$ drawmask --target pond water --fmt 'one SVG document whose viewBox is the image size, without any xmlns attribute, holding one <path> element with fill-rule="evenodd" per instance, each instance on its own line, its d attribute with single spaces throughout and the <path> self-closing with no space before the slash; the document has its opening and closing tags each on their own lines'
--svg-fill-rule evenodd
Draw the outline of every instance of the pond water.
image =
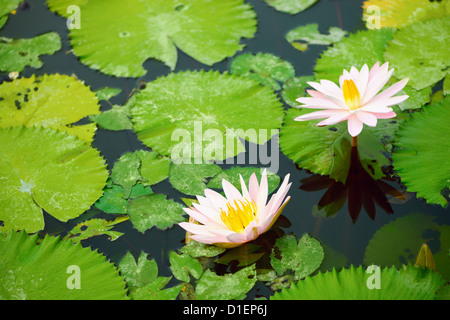
<svg viewBox="0 0 450 320">
<path fill-rule="evenodd" d="M 299 168 L 278 150 L 271 150 L 279 153 L 279 167 L 278 176 L 283 177 L 290 172 L 293 184 L 290 191 L 291 200 L 283 212 L 282 225 L 283 232 L 295 234 L 298 238 L 306 232 L 319 239 L 325 244 L 346 257 L 348 265 L 362 265 L 366 247 L 376 231 L 394 219 L 413 213 L 422 213 L 436 217 L 435 221 L 441 224 L 450 225 L 448 210 L 436 205 L 428 205 L 422 200 L 408 194 L 405 201 L 391 201 L 392 213 L 388 214 L 380 206 L 376 206 L 376 216 L 372 220 L 363 207 L 354 222 L 349 212 L 348 202 L 332 217 L 321 217 L 313 214 L 314 208 L 325 194 L 326 189 L 308 190 L 307 182 L 312 182 L 314 175 Z M 295 68 L 297 76 L 312 75 L 316 59 L 326 47 L 317 45 L 311 46 L 306 52 L 300 52 L 292 47 L 284 38 L 285 34 L 297 26 L 318 22 L 320 31 L 325 32 L 329 27 L 336 26 L 352 33 L 363 28 L 361 1 L 345 0 L 321 0 L 306 11 L 293 16 L 274 10 L 261 0 L 248 0 L 257 14 L 258 20 L 258 30 L 254 38 L 241 40 L 246 46 L 244 51 L 249 53 L 266 52 L 272 53 L 292 63 Z M 39 69 L 26 68 L 21 76 L 27 77 L 33 74 L 39 75 L 57 73 L 70 75 L 74 74 L 94 90 L 108 86 L 123 89 L 119 95 L 111 99 L 111 103 L 121 105 L 126 101 L 133 89 L 139 87 L 141 81 L 149 82 L 167 74 L 171 71 L 163 63 L 155 60 L 149 60 L 143 65 L 149 72 L 139 79 L 121 78 L 114 78 L 93 70 L 80 63 L 70 51 L 65 19 L 49 11 L 42 0 L 28 0 L 27 5 L 16 14 L 10 16 L 8 23 L 0 32 L 1 36 L 16 38 L 27 38 L 51 31 L 57 31 L 62 37 L 62 49 L 52 56 L 43 56 L 43 67 Z M 161 275 L 171 275 L 168 257 L 169 251 L 182 247 L 185 235 L 184 230 L 177 226 L 164 231 L 153 228 L 143 234 L 134 229 L 130 220 L 118 225 L 113 229 L 125 234 L 115 241 L 110 241 L 104 236 L 95 237 L 82 242 L 84 246 L 91 246 L 98 249 L 114 262 L 118 262 L 129 250 L 136 258 L 142 250 L 147 253 L 157 261 Z M 115 161 L 124 153 L 142 149 L 149 150 L 137 138 L 133 131 L 110 131 L 99 128 L 94 139 L 93 146 L 99 150 L 111 169 Z M 228 71 L 231 59 L 227 59 L 210 67 L 203 65 L 178 50 L 179 58 L 175 71 L 209 69 Z M 55 234 L 70 230 L 76 223 L 72 221 L 64 224 L 45 213 L 46 233 Z M 165 194 L 178 201 L 184 195 L 173 188 L 167 180 L 152 187 L 153 191 Z M 432 252 L 441 250 L 439 241 L 432 238 L 437 236 L 431 233 L 429 243 Z M 268 291 L 261 287 L 256 287 L 249 296 L 267 295 Z M 397 190 L 403 190 L 396 180 L 390 183 Z M 101 110 L 108 110 L 108 105 L 102 102 Z M 366 181 L 362 184 L 368 186 L 370 182 Z"/>
</svg>

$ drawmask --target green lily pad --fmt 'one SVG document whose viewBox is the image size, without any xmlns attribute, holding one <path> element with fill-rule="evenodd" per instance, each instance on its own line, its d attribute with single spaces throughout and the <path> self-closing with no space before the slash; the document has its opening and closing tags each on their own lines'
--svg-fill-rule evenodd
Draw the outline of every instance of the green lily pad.
<svg viewBox="0 0 450 320">
<path fill-rule="evenodd" d="M 108 175 L 105 163 L 97 150 L 87 146 L 84 142 L 73 136 L 49 129 L 39 128 L 14 127 L 6 129 L 0 129 L 0 176 L 4 177 L 0 181 L 0 220 L 4 221 L 4 229 L 23 229 L 31 233 L 41 230 L 44 226 L 43 209 L 55 218 L 65 222 L 78 216 L 89 208 L 102 194 Z"/>
<path fill-rule="evenodd" d="M 179 254 L 173 251 L 169 255 L 170 263 L 170 268 L 175 278 L 181 281 L 188 282 L 190 281 L 190 274 L 196 279 L 200 278 L 203 272 L 203 267 L 201 263 L 197 259 L 192 257 L 187 254 Z"/>
<path fill-rule="evenodd" d="M 170 199 L 166 199 L 167 195 L 154 193 L 148 195 L 140 196 L 128 202 L 128 213 L 135 229 L 142 233 L 153 227 L 157 227 L 158 229 L 165 230 L 171 227 L 175 224 L 186 220 L 184 217 L 185 213 L 183 210 L 183 205 Z"/>
<path fill-rule="evenodd" d="M 395 70 L 395 76 L 399 78 L 410 78 L 409 84 L 414 88 L 418 90 L 423 89 L 438 82 L 447 75 L 450 64 L 450 59 L 446 47 L 438 44 L 445 43 L 450 30 L 450 16 L 437 19 L 433 19 L 422 22 L 415 23 L 400 30 L 395 33 L 391 42 L 389 42 L 383 57 L 388 61 Z"/>
<path fill-rule="evenodd" d="M 130 113 L 129 109 L 125 106 L 112 106 L 112 108 L 101 113 L 97 115 L 89 116 L 90 120 L 96 123 L 101 127 L 105 129 L 114 131 L 127 130 L 132 130 L 133 126 L 130 117 Z"/>
<path fill-rule="evenodd" d="M 437 224 L 432 216 L 416 213 L 418 214 L 410 214 L 395 220 L 385 225 L 377 231 L 369 242 L 365 252 L 364 261 L 364 265 L 376 264 L 382 266 L 395 266 L 399 267 L 403 264 L 408 263 L 414 263 L 417 255 L 423 243 L 427 243 L 435 250 L 433 244 L 439 243 L 439 251 L 434 251 L 433 256 L 436 265 L 436 269 L 445 279 L 450 279 L 450 258 L 448 254 L 450 247 L 450 227 Z"/>
<path fill-rule="evenodd" d="M 156 261 L 153 259 L 149 260 L 147 253 L 141 252 L 137 262 L 131 253 L 129 251 L 122 259 L 119 264 L 119 270 L 126 280 L 128 285 L 130 298 L 134 300 L 175 300 L 181 288 L 181 285 L 163 289 L 170 280 L 172 277 L 158 277 L 158 267 Z"/>
<path fill-rule="evenodd" d="M 0 27 L 1 29 L 6 22 L 8 18 L 8 14 L 17 8 L 17 7 L 22 0 L 0 0 Z"/>
<path fill-rule="evenodd" d="M 379 30 L 369 30 L 359 31 L 344 38 L 339 42 L 330 47 L 322 53 L 316 64 L 314 71 L 316 79 L 326 79 L 338 83 L 340 76 L 344 69 L 349 70 L 353 66 L 359 70 L 366 63 L 370 68 L 377 62 L 385 61 L 383 55 L 387 42 L 391 40 L 395 31 L 393 28 L 384 28 Z"/>
<path fill-rule="evenodd" d="M 160 155 L 156 152 L 152 151 L 136 151 L 136 153 L 141 162 L 139 171 L 143 179 L 142 184 L 147 186 L 156 184 L 168 178 L 171 161 L 170 158 Z"/>
<path fill-rule="evenodd" d="M 330 27 L 328 33 L 329 34 L 321 34 L 319 30 L 319 25 L 316 23 L 311 23 L 313 24 L 303 25 L 298 27 L 288 32 L 285 37 L 287 41 L 297 49 L 301 51 L 307 50 L 309 44 L 320 45 L 328 45 L 339 42 L 344 37 L 347 35 L 347 32 L 337 27 Z"/>
<path fill-rule="evenodd" d="M 3 82 L 0 86 L 0 112 L 2 115 L 0 118 L 0 128 L 4 128 L 25 125 L 26 127 L 35 126 L 41 126 L 50 128 L 65 132 L 75 135 L 89 144 L 92 142 L 96 129 L 96 125 L 92 123 L 81 125 L 72 125 L 87 116 L 99 113 L 99 105 L 95 93 L 91 91 L 89 87 L 82 82 L 71 76 L 56 74 L 51 75 L 35 76 L 34 75 L 29 78 L 20 78 L 10 82 Z"/>
<path fill-rule="evenodd" d="M 120 93 L 122 90 L 118 88 L 114 88 L 107 87 L 103 88 L 102 88 L 96 91 L 95 92 L 99 100 L 103 100 L 107 101 L 109 100 Z"/>
<path fill-rule="evenodd" d="M 281 93 L 283 99 L 289 106 L 294 107 L 298 107 L 300 104 L 295 100 L 305 96 L 306 88 L 310 87 L 306 82 L 315 81 L 315 78 L 311 76 L 304 76 L 302 77 L 294 77 L 287 80 L 283 85 Z"/>
<path fill-rule="evenodd" d="M 296 14 L 301 12 L 305 10 L 311 6 L 319 0 L 265 0 L 267 4 L 273 7 L 278 11 L 279 11 L 292 14 Z"/>
<path fill-rule="evenodd" d="M 78 223 L 72 230 L 68 232 L 64 239 L 69 239 L 73 242 L 77 242 L 97 236 L 102 235 L 107 235 L 110 241 L 118 240 L 117 239 L 124 234 L 123 233 L 111 230 L 115 225 L 127 220 L 128 220 L 128 216 L 122 216 L 110 221 L 103 219 L 94 218 L 83 222 Z"/>
<path fill-rule="evenodd" d="M 288 270 L 294 271 L 296 279 L 302 279 L 316 271 L 320 266 L 324 258 L 324 251 L 319 241 L 315 239 L 307 234 L 304 234 L 297 243 L 297 238 L 293 235 L 286 235 L 281 238 L 277 239 L 273 250 L 271 254 L 271 265 L 277 273 L 281 275 Z"/>
<path fill-rule="evenodd" d="M 381 269 L 379 275 L 380 289 L 375 288 L 369 289 L 367 283 L 371 281 L 372 273 L 367 273 L 362 267 L 356 268 L 352 266 L 348 269 L 343 269 L 339 272 L 335 270 L 309 277 L 295 285 L 274 294 L 270 299 L 273 300 L 434 300 L 437 291 L 445 282 L 439 275 L 431 270 L 418 268 L 410 265 L 409 267 L 403 266 L 399 271 L 394 267 Z"/>
<path fill-rule="evenodd" d="M 29 66 L 37 69 L 42 67 L 43 62 L 39 58 L 40 55 L 50 55 L 61 49 L 61 37 L 55 32 L 51 32 L 28 39 L 11 39 L 3 37 L 0 37 L 0 71 L 11 72 L 22 72 L 26 66 Z"/>
<path fill-rule="evenodd" d="M 203 195 L 204 191 L 206 187 L 206 179 L 218 175 L 222 171 L 220 167 L 212 163 L 200 163 L 198 164 L 172 164 L 170 167 L 169 176 L 169 180 L 173 187 L 179 191 L 186 194 L 193 195 Z"/>
<path fill-rule="evenodd" d="M 29 237 L 25 232 L 11 232 L 5 235 L 0 233 L 0 254 L 2 258 L 0 264 L 0 299 L 6 300 L 113 300 L 126 299 L 125 282 L 112 263 L 105 261 L 105 256 L 88 248 L 83 248 L 80 243 L 74 244 L 70 241 L 47 235 L 44 239 L 39 239 L 38 233 Z"/>
<path fill-rule="evenodd" d="M 281 126 L 283 111 L 281 104 L 273 91 L 260 85 L 256 81 L 233 75 L 223 74 L 213 71 L 201 71 L 193 72 L 189 71 L 170 74 L 147 84 L 146 88 L 139 91 L 135 97 L 135 102 L 131 108 L 132 120 L 139 139 L 146 145 L 162 155 L 170 155 L 173 161 L 179 163 L 192 163 L 191 159 L 208 161 L 213 160 L 222 160 L 232 157 L 246 150 L 239 138 L 255 143 L 262 144 L 268 141 L 273 133 Z"/>
<path fill-rule="evenodd" d="M 189 255 L 194 258 L 207 257 L 211 258 L 216 256 L 224 252 L 227 249 L 211 245 L 204 244 L 193 240 L 187 244 L 180 249 L 181 252 Z"/>
<path fill-rule="evenodd" d="M 230 66 L 230 72 L 233 74 L 237 74 L 256 81 L 275 90 L 280 90 L 281 88 L 279 82 L 285 82 L 286 80 L 295 76 L 295 70 L 292 64 L 274 55 L 266 53 L 261 53 L 253 54 L 248 53 L 237 56 L 232 62 Z"/>
<path fill-rule="evenodd" d="M 255 266 L 251 265 L 240 270 L 235 273 L 226 274 L 221 276 L 208 269 L 205 271 L 198 281 L 195 290 L 195 296 L 197 300 L 228 300 L 243 299 L 248 291 L 253 288 L 257 280 Z"/>
<path fill-rule="evenodd" d="M 416 112 L 411 119 L 405 122 L 398 132 L 397 137 L 394 144 L 395 148 L 392 156 L 395 170 L 401 178 L 403 184 L 407 186 L 408 191 L 413 192 L 417 192 L 417 196 L 425 198 L 428 203 L 439 204 L 443 206 L 447 206 L 447 201 L 441 193 L 443 189 L 450 187 L 450 137 L 448 129 L 448 120 L 450 116 L 450 98 L 446 97 L 440 103 L 436 103 L 425 107 L 423 112 Z"/>
<path fill-rule="evenodd" d="M 245 4 L 243 0 L 231 0 L 227 1 L 215 0 L 171 0 L 167 1 L 157 0 L 130 0 L 126 7 L 121 0 L 112 0 L 102 4 L 97 1 L 88 1 L 81 6 L 81 29 L 71 29 L 69 35 L 74 54 L 80 58 L 81 62 L 104 73 L 121 77 L 139 77 L 147 73 L 142 64 L 148 59 L 152 58 L 162 61 L 173 70 L 177 62 L 177 48 L 198 61 L 207 65 L 211 65 L 233 55 L 244 47 L 240 42 L 241 38 L 252 38 L 256 30 L 256 15 L 249 5 Z M 51 6 L 57 11 L 61 11 L 60 7 L 55 3 Z"/>
</svg>

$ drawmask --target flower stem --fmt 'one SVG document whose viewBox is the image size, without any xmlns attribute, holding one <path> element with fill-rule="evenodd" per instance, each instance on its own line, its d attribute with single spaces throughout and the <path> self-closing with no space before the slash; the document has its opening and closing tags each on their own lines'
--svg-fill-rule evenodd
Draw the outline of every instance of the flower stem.
<svg viewBox="0 0 450 320">
<path fill-rule="evenodd" d="M 352 144 L 351 142 L 352 147 L 357 147 L 357 136 L 353 137 L 352 138 Z"/>
</svg>

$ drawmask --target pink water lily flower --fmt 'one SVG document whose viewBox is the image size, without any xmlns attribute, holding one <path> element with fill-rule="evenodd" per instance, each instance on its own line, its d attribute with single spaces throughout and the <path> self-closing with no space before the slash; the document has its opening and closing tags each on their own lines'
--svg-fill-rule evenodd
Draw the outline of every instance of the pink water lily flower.
<svg viewBox="0 0 450 320">
<path fill-rule="evenodd" d="M 390 106 L 396 105 L 406 100 L 409 95 L 393 96 L 403 89 L 409 79 L 406 78 L 396 83 L 387 89 L 379 93 L 392 76 L 393 69 L 388 70 L 388 62 L 384 63 L 381 67 L 378 61 L 370 70 L 366 64 L 359 70 L 353 66 L 349 72 L 345 69 L 340 77 L 340 87 L 334 83 L 328 80 L 321 80 L 320 83 L 312 82 L 307 83 L 316 90 L 309 90 L 307 91 L 311 97 L 303 97 L 296 100 L 304 105 L 299 106 L 302 108 L 323 109 L 323 110 L 310 113 L 295 118 L 296 121 L 300 121 L 327 118 L 316 125 L 320 126 L 332 125 L 347 120 L 348 122 L 348 131 L 352 137 L 356 137 L 363 129 L 363 124 L 373 127 L 377 125 L 377 119 L 386 119 L 395 117 L 396 114 Z"/>
<path fill-rule="evenodd" d="M 199 242 L 229 248 L 238 246 L 244 243 L 255 239 L 270 228 L 280 215 L 290 198 L 286 196 L 291 185 L 288 174 L 278 190 L 268 202 L 268 186 L 266 170 L 264 170 L 259 184 L 254 172 L 250 178 L 248 188 L 241 175 L 240 177 L 242 193 L 228 181 L 223 179 L 222 184 L 225 197 L 219 193 L 210 189 L 205 189 L 204 196 L 197 196 L 198 204 L 194 203 L 192 207 L 183 209 L 197 223 L 187 222 L 178 223 L 182 228 L 192 234 L 190 238 Z"/>
</svg>

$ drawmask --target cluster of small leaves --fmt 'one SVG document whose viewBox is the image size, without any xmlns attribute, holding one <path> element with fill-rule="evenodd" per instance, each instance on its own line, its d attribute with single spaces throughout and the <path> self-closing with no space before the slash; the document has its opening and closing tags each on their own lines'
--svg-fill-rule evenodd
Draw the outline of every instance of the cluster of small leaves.
<svg viewBox="0 0 450 320">
<path fill-rule="evenodd" d="M 330 45 L 339 42 L 343 37 L 347 35 L 347 32 L 337 27 L 330 27 L 328 33 L 329 34 L 322 34 L 320 33 L 318 24 L 314 23 L 313 24 L 303 25 L 296 28 L 288 32 L 285 37 L 286 39 L 293 47 L 302 52 L 308 50 L 309 44 L 320 45 Z"/>
</svg>

